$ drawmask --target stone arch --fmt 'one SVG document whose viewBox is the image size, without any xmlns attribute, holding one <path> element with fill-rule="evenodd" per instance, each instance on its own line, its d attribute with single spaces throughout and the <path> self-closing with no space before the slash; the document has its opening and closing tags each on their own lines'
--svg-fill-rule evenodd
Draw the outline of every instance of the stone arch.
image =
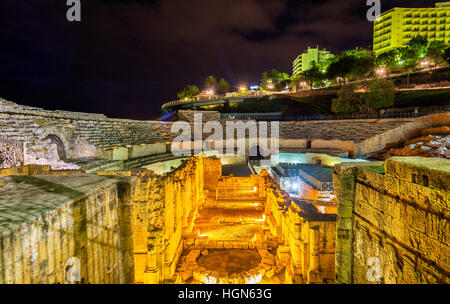
<svg viewBox="0 0 450 304">
<path fill-rule="evenodd" d="M 53 134 L 49 134 L 43 139 L 46 140 L 50 140 L 52 144 L 56 144 L 57 149 L 57 153 L 60 160 L 62 160 L 66 158 L 66 149 L 63 140 L 59 137 Z"/>
</svg>

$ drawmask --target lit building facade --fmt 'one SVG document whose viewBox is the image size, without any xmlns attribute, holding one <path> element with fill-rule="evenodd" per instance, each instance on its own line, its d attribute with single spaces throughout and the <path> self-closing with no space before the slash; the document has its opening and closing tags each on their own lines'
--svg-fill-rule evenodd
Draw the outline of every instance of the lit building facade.
<svg viewBox="0 0 450 304">
<path fill-rule="evenodd" d="M 308 47 L 307 51 L 299 55 L 293 62 L 293 76 L 296 76 L 312 67 L 313 62 L 320 63 L 325 61 L 335 56 L 330 52 L 324 49 L 320 50 L 318 46 L 316 48 L 312 48 Z"/>
<path fill-rule="evenodd" d="M 426 36 L 429 42 L 434 41 L 441 41 L 450 45 L 450 2 L 443 2 L 441 3 L 436 3 L 435 7 L 427 8 L 402 8 L 396 7 L 382 14 L 374 23 L 373 50 L 376 55 L 389 51 L 396 48 L 403 47 L 411 39 L 416 36 Z"/>
</svg>

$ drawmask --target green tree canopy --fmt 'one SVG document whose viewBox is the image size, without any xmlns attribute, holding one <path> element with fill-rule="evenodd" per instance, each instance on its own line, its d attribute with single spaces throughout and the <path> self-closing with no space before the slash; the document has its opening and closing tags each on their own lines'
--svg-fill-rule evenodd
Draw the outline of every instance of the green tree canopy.
<svg viewBox="0 0 450 304">
<path fill-rule="evenodd" d="M 395 88 L 394 84 L 391 80 L 383 79 L 375 79 L 370 81 L 365 84 L 365 89 L 366 93 L 363 95 L 364 105 L 365 109 L 359 109 L 362 110 L 375 110 L 383 108 L 392 107 L 394 103 L 395 92 Z"/>
<path fill-rule="evenodd" d="M 314 60 L 311 68 L 301 73 L 301 77 L 306 81 L 311 88 L 313 88 L 312 87 L 314 83 L 325 79 L 325 75 L 322 72 L 318 66 Z"/>
<path fill-rule="evenodd" d="M 385 67 L 390 70 L 392 71 L 393 70 L 398 66 L 398 62 L 401 56 L 401 49 L 397 48 L 392 50 L 382 53 L 376 57 L 376 63 L 381 66 Z"/>
<path fill-rule="evenodd" d="M 177 95 L 179 99 L 186 99 L 186 98 L 190 99 L 199 94 L 200 92 L 199 88 L 195 85 L 188 85 L 179 92 L 178 93 Z"/>
<path fill-rule="evenodd" d="M 206 88 L 210 89 L 214 89 L 214 91 L 217 87 L 217 80 L 214 76 L 210 75 L 205 79 L 205 84 Z"/>
<path fill-rule="evenodd" d="M 442 41 L 432 41 L 428 47 L 426 57 L 433 61 L 434 65 L 439 65 L 441 64 L 445 61 L 444 56 L 445 51 L 446 47 L 445 43 Z"/>
<path fill-rule="evenodd" d="M 224 94 L 228 92 L 229 92 L 230 88 L 230 84 L 229 83 L 226 79 L 223 78 L 219 80 L 218 85 L 218 89 L 220 93 Z"/>
<path fill-rule="evenodd" d="M 449 65 L 450 63 L 450 47 L 448 48 L 444 51 L 444 59 Z"/>
<path fill-rule="evenodd" d="M 269 76 L 267 72 L 265 70 L 262 74 L 261 82 L 260 83 L 260 87 L 264 90 L 270 90 L 269 85 L 272 84 L 272 81 Z"/>
<path fill-rule="evenodd" d="M 337 114 L 350 114 L 356 112 L 358 109 L 357 105 L 359 102 L 359 97 L 356 91 L 358 86 L 355 84 L 347 84 L 342 87 L 338 92 L 337 97 L 332 100 L 332 111 Z"/>
<path fill-rule="evenodd" d="M 350 114 L 359 110 L 359 112 L 363 113 L 383 108 L 392 107 L 394 102 L 395 92 L 395 88 L 392 81 L 384 79 L 375 79 L 364 83 L 360 86 L 354 83 L 343 86 L 338 92 L 338 97 L 332 100 L 332 111 L 337 114 Z M 360 88 L 363 93 L 359 93 L 356 91 Z"/>
<path fill-rule="evenodd" d="M 406 44 L 407 48 L 409 48 L 417 58 L 422 58 L 426 56 L 428 44 L 428 40 L 426 36 L 415 36 L 415 37 L 409 40 Z"/>
<path fill-rule="evenodd" d="M 328 67 L 327 74 L 328 79 L 334 79 L 338 77 L 344 78 L 360 78 L 365 76 L 372 72 L 374 68 L 375 64 L 375 58 L 373 55 L 373 53 L 365 50 L 352 50 L 344 52 L 333 60 Z"/>
</svg>

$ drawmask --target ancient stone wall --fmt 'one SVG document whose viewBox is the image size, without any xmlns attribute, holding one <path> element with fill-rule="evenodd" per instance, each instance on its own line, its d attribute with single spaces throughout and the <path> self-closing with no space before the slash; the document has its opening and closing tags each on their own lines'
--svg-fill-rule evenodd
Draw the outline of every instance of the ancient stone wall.
<svg viewBox="0 0 450 304">
<path fill-rule="evenodd" d="M 450 112 L 446 113 L 440 113 L 432 114 L 422 117 L 416 118 L 415 120 L 403 123 L 394 128 L 384 131 L 386 132 L 381 133 L 376 129 L 376 125 L 366 130 L 367 133 L 374 132 L 373 136 L 367 137 L 359 142 L 355 143 L 355 155 L 358 155 L 385 149 L 388 145 L 398 143 L 410 138 L 420 135 L 420 129 L 450 125 Z"/>
<path fill-rule="evenodd" d="M 19 166 L 24 164 L 24 150 L 23 143 L 15 140 L 0 136 L 0 169 L 14 167 Z"/>
<path fill-rule="evenodd" d="M 158 175 L 146 169 L 136 169 L 127 171 L 97 172 L 101 175 L 121 175 L 136 176 L 137 180 L 133 201 L 133 211 L 132 215 L 136 282 L 145 283 L 176 282 L 175 272 L 178 261 L 182 253 L 184 239 L 191 234 L 199 205 L 204 203 L 204 170 L 203 157 L 193 157 L 186 161 L 174 171 L 162 175 Z"/>
<path fill-rule="evenodd" d="M 338 202 L 338 216 L 336 254 L 336 274 L 338 283 L 450 283 L 450 257 L 449 238 L 450 232 L 449 217 L 450 161 L 442 159 L 413 157 L 394 157 L 387 160 L 384 165 L 370 163 L 362 164 L 340 164 L 335 167 L 333 179 Z"/>
<path fill-rule="evenodd" d="M 22 176 L 0 177 L 0 273 L 0 283 L 130 283 L 134 281 L 134 269 L 131 218 L 131 201 L 134 178 L 110 178 L 84 174 L 66 175 L 56 172 L 54 177 L 48 166 L 40 169 L 36 165 L 19 170 Z M 44 173 L 48 176 L 27 176 L 27 174 Z"/>
<path fill-rule="evenodd" d="M 46 159 L 50 162 L 62 160 L 61 150 L 64 150 L 64 158 L 70 159 L 85 158 L 102 158 L 114 160 L 119 160 L 166 152 L 166 147 L 163 139 L 154 126 L 153 122 L 108 118 L 104 115 L 61 111 L 49 111 L 37 108 L 22 106 L 0 99 L 0 136 L 13 140 L 25 143 L 25 159 L 27 154 L 31 160 L 23 162 L 27 164 L 33 163 L 38 164 L 37 159 Z M 123 151 L 118 149 L 123 146 Z M 54 139 L 58 140 L 56 144 Z"/>
<path fill-rule="evenodd" d="M 55 169 L 77 169 L 64 163 L 57 163 L 65 158 L 70 159 L 100 158 L 110 160 L 122 160 L 142 158 L 151 155 L 169 152 L 167 146 L 178 134 L 170 133 L 174 122 L 140 121 L 121 119 L 112 119 L 100 114 L 94 114 L 60 111 L 51 111 L 19 105 L 0 99 L 0 136 L 24 143 L 24 164 L 50 164 Z M 295 148 L 334 149 L 347 153 L 352 156 L 380 150 L 393 142 L 406 139 L 416 128 L 449 123 L 449 112 L 417 118 L 399 119 L 380 119 L 320 121 L 280 122 L 279 137 L 280 148 L 291 149 Z M 203 111 L 203 121 L 219 121 L 225 127 L 225 120 L 219 120 L 218 112 Z M 183 111 L 180 116 L 191 123 L 195 111 Z M 272 134 L 269 123 L 268 136 Z M 210 134 L 203 134 L 204 141 Z M 248 155 L 251 147 L 245 150 Z M 249 141 L 248 137 L 242 141 Z M 225 140 L 222 145 L 227 146 Z"/>
<path fill-rule="evenodd" d="M 319 213 L 316 207 L 308 203 L 291 200 L 288 194 L 282 191 L 277 185 L 269 181 L 269 186 L 267 190 L 266 216 L 268 225 L 272 234 L 278 237 L 278 244 L 276 260 L 278 264 L 286 268 L 285 276 L 286 276 L 285 282 L 297 284 L 302 283 L 333 283 L 335 279 L 334 265 L 335 255 L 336 214 L 323 214 Z"/>
</svg>

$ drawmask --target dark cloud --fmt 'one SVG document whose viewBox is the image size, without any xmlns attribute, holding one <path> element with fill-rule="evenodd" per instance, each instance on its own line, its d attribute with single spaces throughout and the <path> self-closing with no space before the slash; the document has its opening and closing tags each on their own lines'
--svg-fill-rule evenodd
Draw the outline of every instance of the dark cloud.
<svg viewBox="0 0 450 304">
<path fill-rule="evenodd" d="M 103 113 L 115 117 L 125 117 L 143 119 L 159 117 L 161 104 L 175 98 L 177 91 L 187 84 L 196 84 L 201 86 L 206 75 L 212 74 L 230 79 L 233 85 L 256 83 L 263 71 L 274 67 L 290 73 L 292 60 L 303 50 L 309 46 L 319 45 L 335 52 L 358 46 L 370 46 L 372 41 L 372 25 L 365 18 L 367 8 L 365 0 L 152 0 L 82 0 L 82 23 L 69 23 L 66 19 L 67 7 L 64 0 L 2 0 L 0 4 L 0 96 L 20 103 L 48 108 Z M 434 6 L 434 1 L 406 0 L 382 1 L 383 11 L 396 6 L 419 7 Z"/>
</svg>

